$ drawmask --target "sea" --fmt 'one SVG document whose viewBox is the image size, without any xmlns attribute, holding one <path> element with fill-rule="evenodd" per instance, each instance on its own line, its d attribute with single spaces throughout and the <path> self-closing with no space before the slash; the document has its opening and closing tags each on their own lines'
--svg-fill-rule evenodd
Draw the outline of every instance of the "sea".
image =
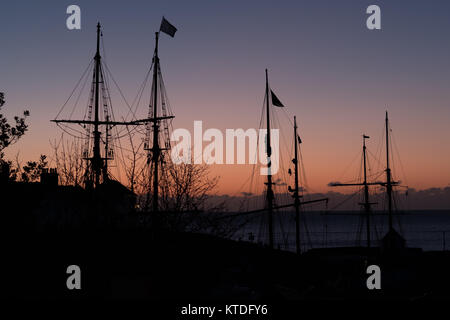
<svg viewBox="0 0 450 320">
<path fill-rule="evenodd" d="M 300 218 L 300 236 L 302 252 L 314 248 L 361 246 L 367 246 L 367 221 L 366 214 L 362 212 L 348 211 L 328 212 L 313 211 L 309 212 L 302 212 Z M 421 248 L 426 251 L 450 250 L 450 210 L 424 210 L 422 211 L 413 211 L 397 212 L 392 216 L 393 228 L 405 238 L 407 247 Z M 246 241 L 258 243 L 264 245 L 269 243 L 268 224 L 268 216 L 266 212 L 238 216 L 231 224 L 236 227 L 230 238 L 239 241 Z M 273 213 L 273 234 L 275 247 L 284 250 L 295 251 L 295 214 L 292 210 L 287 212 Z M 372 212 L 370 218 L 370 240 L 372 246 L 380 246 L 380 241 L 389 229 L 389 218 L 386 212 Z"/>
</svg>

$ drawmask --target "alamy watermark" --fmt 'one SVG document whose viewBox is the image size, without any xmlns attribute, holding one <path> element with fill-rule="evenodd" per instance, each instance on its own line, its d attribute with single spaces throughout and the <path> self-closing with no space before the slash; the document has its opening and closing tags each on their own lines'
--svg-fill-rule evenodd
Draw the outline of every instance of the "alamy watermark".
<svg viewBox="0 0 450 320">
<path fill-rule="evenodd" d="M 261 129 L 257 130 L 252 128 L 246 130 L 242 129 L 226 129 L 224 134 L 220 129 L 210 128 L 203 132 L 203 125 L 202 121 L 194 121 L 193 137 L 189 130 L 181 128 L 174 130 L 171 135 L 171 141 L 178 143 L 172 148 L 171 155 L 172 162 L 176 164 L 186 163 L 203 164 L 261 164 L 260 175 L 272 175 L 277 173 L 279 168 L 279 129 L 270 129 L 270 150 L 268 150 L 268 140 L 267 129 Z M 204 141 L 208 143 L 204 148 L 203 145 Z"/>
<path fill-rule="evenodd" d="M 79 6 L 77 5 L 69 5 L 66 10 L 66 13 L 70 15 L 66 20 L 66 25 L 67 29 L 72 30 L 80 30 L 81 28 L 81 10 Z"/>
</svg>

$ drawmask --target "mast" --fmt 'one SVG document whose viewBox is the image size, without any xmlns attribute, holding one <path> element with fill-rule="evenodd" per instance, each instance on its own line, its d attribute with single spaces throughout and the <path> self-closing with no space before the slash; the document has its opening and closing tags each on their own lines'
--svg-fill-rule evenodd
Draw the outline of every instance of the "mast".
<svg viewBox="0 0 450 320">
<path fill-rule="evenodd" d="M 369 138 L 369 136 L 363 135 L 363 143 L 364 173 L 364 183 L 363 181 L 364 189 L 364 193 L 365 197 L 364 206 L 366 214 L 367 228 L 366 232 L 367 238 L 367 246 L 369 249 L 371 245 L 370 232 L 370 219 L 371 205 L 369 201 L 369 189 L 367 181 L 367 176 L 366 155 L 366 147 L 365 140 Z"/>
<path fill-rule="evenodd" d="M 153 90 L 154 94 L 153 109 L 153 115 L 154 119 L 153 124 L 153 135 L 152 158 L 154 171 L 153 172 L 153 198 L 152 203 L 153 213 L 157 213 L 159 209 L 158 202 L 159 181 L 158 180 L 158 167 L 161 150 L 159 146 L 159 123 L 157 120 L 158 115 L 157 114 L 158 79 L 159 62 L 158 53 L 158 46 L 159 32 L 155 32 L 155 47 L 153 73 Z"/>
<path fill-rule="evenodd" d="M 386 111 L 385 123 L 386 135 L 386 189 L 388 200 L 388 206 L 389 228 L 389 232 L 393 231 L 392 206 L 392 190 L 391 171 L 389 161 L 389 127 L 388 112 Z"/>
<path fill-rule="evenodd" d="M 107 123 L 110 121 L 110 117 L 109 114 L 105 114 L 105 121 L 107 124 L 105 126 L 105 135 L 104 142 L 105 140 L 104 152 L 103 173 L 103 180 L 104 182 L 108 180 L 108 160 L 113 160 L 111 156 L 112 156 L 109 148 L 109 144 L 111 136 L 110 132 L 111 126 Z M 103 71 L 100 63 L 100 75 L 101 83 L 104 83 Z M 103 90 L 103 100 L 107 99 L 107 94 L 106 90 Z"/>
<path fill-rule="evenodd" d="M 98 186 L 100 183 L 100 177 L 102 170 L 103 165 L 103 161 L 100 154 L 100 142 L 99 119 L 99 100 L 100 68 L 101 61 L 100 50 L 100 22 L 97 25 L 97 42 L 95 60 L 95 91 L 94 124 L 94 137 L 93 156 L 91 160 L 94 173 L 95 177 L 95 186 Z"/>
<path fill-rule="evenodd" d="M 267 148 L 266 150 L 268 163 L 267 188 L 267 195 L 268 215 L 268 219 L 269 245 L 272 249 L 274 247 L 273 230 L 273 193 L 272 186 L 271 161 L 271 143 L 270 120 L 269 97 L 268 72 L 266 68 L 265 72 L 266 76 L 266 109 L 267 117 L 266 115 L 267 121 L 267 139 L 266 144 Z"/>
<path fill-rule="evenodd" d="M 333 187 L 346 186 L 364 186 L 364 202 L 358 204 L 363 206 L 365 213 L 366 221 L 366 225 L 367 247 L 370 248 L 371 246 L 371 205 L 375 204 L 377 203 L 371 203 L 369 197 L 369 186 L 374 185 L 384 185 L 384 182 L 367 182 L 367 154 L 366 139 L 371 138 L 363 133 L 363 174 L 364 178 L 362 183 L 330 183 L 329 185 Z"/>
<path fill-rule="evenodd" d="M 295 180 L 294 195 L 293 193 L 294 199 L 295 212 L 296 232 L 296 250 L 299 255 L 301 253 L 300 232 L 300 210 L 299 187 L 299 183 L 298 160 L 298 156 L 297 127 L 296 116 L 294 116 L 294 139 L 295 149 L 294 158 L 293 163 L 294 161 Z"/>
<path fill-rule="evenodd" d="M 389 143 L 389 126 L 388 113 L 386 110 L 385 124 L 386 146 L 386 181 L 367 182 L 366 177 L 366 152 L 365 139 L 370 137 L 364 136 L 364 143 L 363 147 L 364 157 L 364 183 L 330 183 L 329 185 L 334 187 L 339 186 L 364 186 L 365 194 L 365 202 L 360 205 L 364 205 L 366 213 L 367 220 L 368 248 L 370 245 L 370 240 L 369 236 L 370 230 L 370 206 L 376 203 L 370 203 L 369 200 L 368 190 L 368 186 L 375 185 L 386 187 L 386 191 L 388 200 L 389 229 L 388 234 L 393 231 L 393 209 L 392 190 L 394 186 L 398 186 L 400 182 L 398 181 L 393 181 L 392 178 L 390 166 Z"/>
<path fill-rule="evenodd" d="M 298 154 L 298 144 L 303 143 L 297 133 L 297 128 L 296 118 L 294 115 L 294 134 L 295 152 L 293 162 L 295 166 L 295 185 L 293 190 L 291 186 L 288 186 L 288 190 L 292 195 L 295 201 L 289 204 L 274 206 L 273 203 L 273 192 L 271 187 L 273 183 L 271 179 L 270 164 L 270 155 L 268 159 L 269 174 L 266 183 L 267 187 L 267 196 L 268 208 L 258 209 L 232 215 L 228 215 L 227 218 L 267 211 L 269 212 L 269 241 L 272 248 L 273 248 L 273 227 L 272 214 L 274 209 L 279 209 L 295 207 L 296 219 L 296 251 L 299 255 L 301 253 L 300 230 L 300 209 L 302 205 L 313 204 L 321 202 L 325 202 L 328 203 L 328 198 L 323 198 L 306 201 L 299 201 L 302 196 L 298 193 L 300 189 L 299 185 Z M 268 86 L 267 69 L 266 72 L 266 100 L 268 100 Z M 270 151 L 270 135 L 267 140 L 267 150 L 268 156 Z M 266 125 L 270 128 L 270 122 Z M 269 112 L 267 112 L 267 116 L 269 119 Z M 291 171 L 289 168 L 289 175 L 291 175 Z M 267 103 L 267 111 L 269 107 Z M 272 197 L 269 197 L 270 194 Z"/>
<path fill-rule="evenodd" d="M 153 103 L 152 113 L 147 118 L 128 121 L 112 121 L 108 112 L 108 106 L 109 94 L 104 75 L 104 71 L 101 64 L 100 47 L 101 28 L 99 22 L 97 25 L 97 36 L 95 60 L 91 93 L 88 119 L 79 120 L 65 119 L 55 119 L 50 121 L 57 123 L 88 125 L 88 140 L 93 139 L 93 144 L 92 157 L 89 157 L 87 149 L 83 159 L 90 162 L 86 167 L 86 186 L 90 185 L 93 180 L 95 187 L 100 186 L 102 174 L 104 183 L 108 178 L 108 161 L 113 157 L 110 151 L 110 131 L 113 126 L 129 126 L 146 125 L 148 129 L 153 127 L 153 145 L 151 149 L 152 153 L 151 161 L 154 166 L 153 191 L 153 211 L 158 212 L 158 191 L 159 185 L 158 176 L 159 162 L 162 150 L 168 150 L 169 145 L 162 149 L 159 144 L 159 130 L 160 122 L 175 118 L 173 115 L 167 115 L 167 112 L 163 107 L 162 116 L 158 116 L 157 112 L 158 94 L 158 85 L 162 94 L 164 92 L 162 78 L 159 82 L 160 72 L 158 53 L 158 44 L 159 32 L 156 32 L 156 42 L 155 51 L 153 59 L 154 66 L 153 75 L 153 94 L 151 103 Z M 101 156 L 100 148 L 102 141 L 100 127 L 105 125 L 105 157 Z M 103 99 L 104 114 L 105 120 L 100 119 L 99 111 L 100 99 Z M 91 110 L 94 109 L 94 119 L 91 119 Z M 175 31 L 169 30 L 169 35 L 173 36 Z M 93 128 L 93 137 L 90 136 L 91 125 Z M 100 98 L 100 88 L 102 89 L 103 94 Z M 162 96 L 161 100 L 164 105 L 164 97 Z M 149 150 L 146 146 L 144 149 Z M 164 29 L 159 28 L 164 32 Z"/>
<path fill-rule="evenodd" d="M 294 190 L 289 186 L 287 191 L 291 192 L 294 199 L 293 205 L 281 206 L 275 208 L 294 206 L 295 211 L 296 249 L 297 254 L 301 254 L 301 243 L 300 230 L 301 220 L 300 218 L 302 205 L 316 203 L 320 202 L 324 202 L 328 203 L 328 198 L 322 198 L 314 200 L 305 201 L 301 201 L 300 198 L 302 197 L 299 193 L 300 189 L 299 182 L 299 175 L 300 175 L 298 167 L 299 167 L 298 147 L 302 142 L 298 134 L 297 130 L 298 128 L 296 120 L 296 116 L 294 116 L 294 146 L 295 144 L 294 153 L 294 159 L 291 160 L 294 164 Z"/>
<path fill-rule="evenodd" d="M 92 151 L 92 155 L 90 157 L 87 149 L 82 158 L 87 161 L 85 175 L 85 183 L 86 187 L 92 186 L 95 188 L 99 186 L 102 178 L 104 183 L 108 178 L 108 160 L 110 160 L 109 153 L 109 148 L 110 130 L 111 126 L 141 125 L 149 122 L 156 121 L 156 119 L 147 119 L 134 120 L 126 122 L 112 121 L 108 113 L 108 107 L 107 102 L 109 97 L 108 92 L 104 78 L 100 52 L 100 37 L 102 36 L 100 22 L 97 26 L 96 53 L 94 59 L 94 63 L 93 78 L 92 82 L 93 88 L 90 98 L 91 100 L 89 109 L 94 111 L 94 119 L 91 119 L 91 115 L 90 111 L 87 119 L 78 120 L 66 119 L 54 119 L 50 122 L 82 125 L 87 128 L 88 132 L 87 134 L 88 138 L 93 140 Z M 105 126 L 105 156 L 101 157 L 101 126 Z M 103 99 L 104 113 L 105 119 L 100 121 L 100 98 Z M 92 139 L 90 135 L 91 126 L 93 126 Z M 173 116 L 168 117 L 160 117 L 159 119 L 168 118 L 173 118 Z M 104 94 L 100 97 L 100 89 Z"/>
<path fill-rule="evenodd" d="M 153 123 L 147 127 L 147 133 L 146 142 L 143 149 L 149 151 L 148 158 L 151 165 L 150 170 L 153 176 L 152 183 L 152 192 L 148 191 L 148 197 L 152 196 L 152 208 L 153 216 L 155 223 L 159 220 L 158 215 L 159 209 L 159 171 L 163 169 L 161 160 L 162 158 L 162 152 L 170 149 L 169 136 L 169 131 L 167 121 L 175 116 L 167 114 L 165 91 L 162 78 L 158 53 L 159 45 L 159 36 L 161 31 L 173 37 L 177 29 L 173 26 L 163 17 L 159 31 L 155 33 L 155 47 L 153 59 L 153 81 L 151 91 L 149 109 L 149 117 L 141 121 Z M 165 146 L 161 147 L 159 137 L 161 120 L 166 140 Z M 161 116 L 158 115 L 158 103 L 161 103 Z M 148 146 L 151 134 L 153 141 L 151 148 Z M 158 95 L 161 95 L 160 102 L 158 100 Z M 137 120 L 139 123 L 141 120 Z"/>
</svg>

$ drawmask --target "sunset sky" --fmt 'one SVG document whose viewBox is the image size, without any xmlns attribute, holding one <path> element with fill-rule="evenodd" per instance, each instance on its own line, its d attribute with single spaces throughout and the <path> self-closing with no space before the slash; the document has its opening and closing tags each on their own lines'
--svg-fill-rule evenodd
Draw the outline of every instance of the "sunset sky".
<svg viewBox="0 0 450 320">
<path fill-rule="evenodd" d="M 286 107 L 286 113 L 297 116 L 302 142 L 302 152 L 310 186 L 316 191 L 328 191 L 327 182 L 345 178 L 342 174 L 361 149 L 361 134 L 369 135 L 368 147 L 375 153 L 383 131 L 385 109 L 389 111 L 391 124 L 403 167 L 405 184 L 417 189 L 449 186 L 450 180 L 450 12 L 450 1 L 233 1 L 32 1 L 16 0 L 2 3 L 0 25 L 0 91 L 5 91 L 7 102 L 3 110 L 10 120 L 24 109 L 30 109 L 29 132 L 6 153 L 11 159 L 18 151 L 22 161 L 38 159 L 39 154 L 52 154 L 49 141 L 59 137 L 60 131 L 50 120 L 55 117 L 95 53 L 95 27 L 98 20 L 102 23 L 107 63 L 128 101 L 132 102 L 150 66 L 154 44 L 154 32 L 158 30 L 163 15 L 179 29 L 174 38 L 160 36 L 160 56 L 166 87 L 175 116 L 174 127 L 192 130 L 194 120 L 202 120 L 204 128 L 258 128 L 264 95 L 264 69 L 269 68 L 271 86 Z M 221 176 L 219 193 L 235 194 L 250 173 L 248 166 L 221 165 L 214 167 L 213 173 Z M 66 25 L 66 7 L 75 3 L 81 7 L 81 30 L 67 30 Z M 366 8 L 372 4 L 380 5 L 382 30 L 366 29 Z M 112 90 L 113 107 L 118 115 L 128 112 L 117 91 Z M 358 168 L 357 162 L 354 169 L 346 178 L 352 178 Z M 147 111 L 142 108 L 138 113 L 144 118 Z"/>
</svg>

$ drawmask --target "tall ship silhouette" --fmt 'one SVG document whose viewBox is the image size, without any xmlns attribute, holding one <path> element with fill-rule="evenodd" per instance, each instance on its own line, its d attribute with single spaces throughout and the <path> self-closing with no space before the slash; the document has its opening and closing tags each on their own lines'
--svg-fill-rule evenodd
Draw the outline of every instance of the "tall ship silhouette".
<svg viewBox="0 0 450 320">
<path fill-rule="evenodd" d="M 141 168 L 136 168 L 136 163 L 133 163 L 133 177 L 127 175 L 126 179 L 130 180 L 132 193 L 137 175 L 148 180 L 141 183 L 146 194 L 143 211 L 151 213 L 152 222 L 156 222 L 160 212 L 159 197 L 162 187 L 160 182 L 165 173 L 165 164 L 169 159 L 171 122 L 174 116 L 170 107 L 162 75 L 158 52 L 159 38 L 161 32 L 173 37 L 177 29 L 163 17 L 159 31 L 155 33 L 155 47 L 151 65 L 146 77 L 138 92 L 139 101 L 135 105 L 130 105 L 125 99 L 121 90 L 101 55 L 103 40 L 103 34 L 99 22 L 97 26 L 96 51 L 94 58 L 73 90 L 71 95 L 53 120 L 63 131 L 74 138 L 82 141 L 83 176 L 81 182 L 85 190 L 92 190 L 94 197 L 106 186 L 116 185 L 120 184 L 114 177 L 110 169 L 113 162 L 120 157 L 122 169 L 128 165 L 123 155 L 124 149 L 120 140 L 126 137 L 132 141 L 133 136 L 143 134 L 141 145 L 147 159 Z M 69 101 L 79 92 L 70 115 L 72 117 L 86 83 L 88 72 L 92 66 L 92 78 L 86 111 L 82 119 L 64 119 L 60 118 Z M 109 83 L 114 82 L 128 109 L 128 114 L 119 121 L 114 118 Z M 137 108 L 148 82 L 150 73 L 152 81 L 149 96 L 147 117 L 136 117 Z M 135 150 L 134 157 L 139 152 Z"/>
</svg>

